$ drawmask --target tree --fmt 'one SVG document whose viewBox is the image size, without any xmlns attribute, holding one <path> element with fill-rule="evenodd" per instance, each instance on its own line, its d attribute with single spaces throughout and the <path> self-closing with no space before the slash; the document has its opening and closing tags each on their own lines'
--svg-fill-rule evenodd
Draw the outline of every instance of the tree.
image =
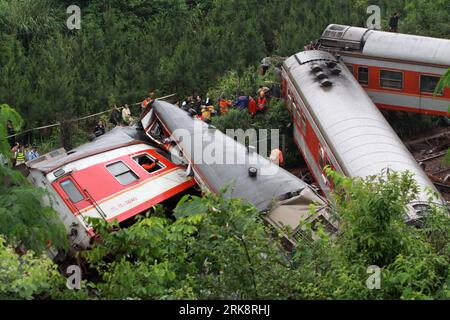
<svg viewBox="0 0 450 320">
<path fill-rule="evenodd" d="M 434 93 L 435 95 L 447 88 L 447 89 L 450 88 L 450 70 L 449 68 L 443 76 L 442 76 L 435 89 Z M 444 158 L 444 160 L 446 163 L 450 163 L 450 148 Z M 450 107 L 449 105 L 449 109 L 450 111 Z"/>
</svg>

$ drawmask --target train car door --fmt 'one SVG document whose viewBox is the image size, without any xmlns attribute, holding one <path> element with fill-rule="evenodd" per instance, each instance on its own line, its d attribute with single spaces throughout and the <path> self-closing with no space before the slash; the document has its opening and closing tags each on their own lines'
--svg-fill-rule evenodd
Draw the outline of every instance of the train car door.
<svg viewBox="0 0 450 320">
<path fill-rule="evenodd" d="M 97 211 L 102 218 L 106 219 L 106 216 L 95 200 L 87 190 L 83 189 L 76 180 L 75 177 L 70 174 L 52 183 L 54 188 L 64 201 L 73 213 L 78 216 L 78 214 L 87 226 L 88 224 L 83 213 L 82 212 L 87 208 L 93 206 Z"/>
<path fill-rule="evenodd" d="M 334 168 L 330 161 L 329 157 L 326 153 L 325 149 L 323 148 L 321 144 L 319 144 L 318 157 L 318 162 L 319 168 L 321 175 L 321 181 L 319 181 L 319 183 L 322 187 L 324 192 L 327 193 L 332 192 L 334 189 L 334 185 L 331 177 L 327 176 L 325 172 L 325 167 L 329 167 L 333 170 L 335 169 Z"/>
<path fill-rule="evenodd" d="M 305 151 L 306 145 L 306 124 L 305 119 L 306 119 L 303 111 L 297 102 L 294 105 L 292 118 L 294 130 L 294 134 L 295 140 L 296 140 L 299 147 L 306 153 L 306 149 Z"/>
</svg>

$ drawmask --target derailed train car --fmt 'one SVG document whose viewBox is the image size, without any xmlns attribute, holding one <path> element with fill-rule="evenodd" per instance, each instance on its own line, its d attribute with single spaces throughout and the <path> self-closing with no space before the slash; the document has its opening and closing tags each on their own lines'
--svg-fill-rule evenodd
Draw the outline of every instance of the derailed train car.
<svg viewBox="0 0 450 320">
<path fill-rule="evenodd" d="M 326 195 L 333 191 L 333 181 L 324 173 L 324 168 L 328 166 L 346 176 L 363 178 L 380 174 L 382 170 L 407 171 L 412 173 L 420 188 L 417 199 L 409 204 L 407 221 L 414 222 L 419 220 L 426 209 L 429 196 L 427 190 L 439 193 L 367 94 L 343 63 L 330 53 L 323 51 L 313 50 L 298 53 L 285 60 L 283 66 L 283 95 L 286 105 L 292 116 L 294 127 L 294 139 L 309 167 L 312 174 Z M 437 199 L 437 203 L 443 203 L 442 199 Z"/>
<path fill-rule="evenodd" d="M 350 26 L 331 24 L 324 31 L 319 41 L 321 50 L 340 56 L 351 73 L 379 108 L 414 112 L 433 115 L 450 116 L 448 109 L 450 102 L 450 88 L 444 88 L 442 92 L 435 93 L 435 88 L 441 77 L 450 67 L 450 40 L 391 32 L 386 32 Z"/>
<path fill-rule="evenodd" d="M 303 232 L 300 221 L 307 221 L 313 224 L 319 221 L 331 233 L 337 232 L 338 226 L 329 213 L 327 201 L 318 194 L 308 185 L 300 179 L 227 135 L 200 120 L 194 119 L 187 113 L 172 104 L 157 100 L 151 107 L 147 109 L 141 120 L 144 130 L 155 143 L 172 154 L 172 162 L 180 161 L 188 166 L 187 174 L 194 176 L 198 184 L 205 190 L 215 193 L 221 192 L 226 187 L 223 197 L 239 198 L 252 203 L 260 212 L 266 212 L 265 221 L 278 229 L 288 225 L 294 233 L 286 235 L 285 239 L 291 247 L 298 240 L 307 237 Z M 313 203 L 317 211 L 311 215 L 310 208 Z M 305 239 L 310 241 L 314 239 Z"/>
<path fill-rule="evenodd" d="M 90 247 L 95 236 L 94 231 L 87 218 L 99 218 L 109 222 L 114 221 L 125 224 L 138 214 L 146 211 L 153 206 L 160 203 L 167 204 L 169 200 L 176 203 L 178 198 L 187 193 L 195 192 L 192 188 L 197 188 L 195 180 L 185 175 L 186 168 L 171 162 L 161 150 L 151 145 L 142 130 L 136 127 L 117 127 L 112 130 L 90 142 L 68 152 L 63 149 L 56 150 L 26 163 L 28 174 L 28 178 L 34 185 L 45 188 L 50 194 L 52 200 L 49 204 L 57 211 L 67 230 L 71 244 L 71 251 L 85 249 Z"/>
</svg>

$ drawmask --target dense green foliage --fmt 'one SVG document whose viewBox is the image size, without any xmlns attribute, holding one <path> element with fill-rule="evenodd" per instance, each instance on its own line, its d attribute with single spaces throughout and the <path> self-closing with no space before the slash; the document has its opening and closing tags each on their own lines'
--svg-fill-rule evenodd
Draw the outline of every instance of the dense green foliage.
<svg viewBox="0 0 450 320">
<path fill-rule="evenodd" d="M 57 248 L 63 248 L 67 245 L 66 232 L 60 221 L 56 212 L 51 208 L 41 205 L 43 198 L 48 196 L 42 189 L 36 188 L 19 172 L 4 167 L 0 167 L 0 234 L 6 235 L 6 239 L 16 247 L 22 246 L 26 249 L 31 249 L 37 252 L 41 252 L 46 249 L 46 246 L 49 241 Z"/>
<path fill-rule="evenodd" d="M 10 157 L 10 146 L 8 142 L 6 137 L 7 129 L 7 120 L 10 120 L 12 122 L 14 130 L 18 133 L 22 127 L 23 123 L 23 119 L 18 112 L 6 104 L 0 104 L 0 130 L 3 134 L 0 137 L 0 153 L 6 157 Z"/>
<path fill-rule="evenodd" d="M 94 296 L 101 299 L 158 299 L 201 298 L 256 299 L 445 299 L 449 298 L 450 223 L 447 211 L 432 206 L 421 230 L 404 224 L 405 205 L 416 193 L 416 185 L 409 174 L 390 173 L 364 180 L 346 178 L 330 172 L 340 193 L 335 194 L 334 208 L 340 215 L 340 232 L 334 242 L 320 225 L 314 228 L 320 239 L 311 245 L 299 241 L 293 255 L 283 252 L 280 239 L 264 225 L 256 208 L 234 199 L 224 199 L 217 195 L 211 195 L 183 199 L 175 211 L 176 222 L 157 214 L 141 219 L 128 229 L 119 229 L 100 223 L 97 227 L 103 240 L 85 255 L 90 266 L 101 278 L 100 282 L 88 284 L 94 288 Z M 370 289 L 365 285 L 368 278 L 367 268 L 373 264 L 381 268 L 380 289 Z M 312 225 L 305 225 L 305 232 L 313 232 Z"/>
<path fill-rule="evenodd" d="M 138 102 L 151 90 L 169 94 L 175 92 L 181 95 L 194 91 L 204 94 L 216 85 L 216 80 L 231 70 L 242 75 L 250 67 L 255 67 L 265 55 L 287 56 L 302 49 L 306 43 L 319 37 L 326 25 L 333 22 L 363 26 L 368 16 L 365 9 L 374 2 L 366 1 L 322 0 L 318 1 L 248 0 L 145 1 L 141 0 L 125 1 L 111 0 L 77 1 L 81 8 L 81 30 L 69 30 L 66 26 L 68 15 L 65 10 L 74 1 L 46 0 L 0 0 L 0 102 L 7 103 L 17 109 L 26 121 L 27 127 L 56 122 L 59 118 L 83 115 L 106 109 L 111 103 Z M 386 29 L 389 16 L 393 11 L 401 12 L 399 31 L 447 38 L 450 34 L 448 1 L 398 0 L 375 1 L 382 9 L 382 27 Z"/>
<path fill-rule="evenodd" d="M 65 289 L 65 279 L 47 257 L 37 255 L 30 251 L 17 253 L 2 240 L 0 244 L 1 268 L 5 271 L 0 277 L 0 294 L 1 298 L 112 299 L 216 299 L 220 298 L 237 299 L 329 299 L 449 299 L 450 222 L 447 211 L 433 206 L 421 230 L 404 224 L 405 204 L 416 195 L 416 185 L 408 174 L 391 174 L 365 180 L 344 178 L 330 171 L 336 187 L 334 206 L 340 217 L 340 233 L 334 241 L 321 226 L 305 225 L 305 232 L 313 232 L 321 238 L 312 245 L 299 242 L 292 255 L 284 251 L 279 237 L 263 223 L 260 215 L 255 208 L 236 199 L 225 199 L 218 195 L 209 194 L 204 197 L 184 197 L 174 211 L 174 220 L 164 216 L 160 207 L 146 217 L 138 217 L 136 223 L 127 228 L 119 228 L 114 224 L 107 224 L 103 221 L 93 221 L 101 240 L 91 250 L 80 254 L 87 267 L 81 290 Z M 368 278 L 367 268 L 374 264 L 381 268 L 381 288 L 371 290 L 365 285 Z M 33 211 L 26 207 L 20 214 Z"/>
</svg>

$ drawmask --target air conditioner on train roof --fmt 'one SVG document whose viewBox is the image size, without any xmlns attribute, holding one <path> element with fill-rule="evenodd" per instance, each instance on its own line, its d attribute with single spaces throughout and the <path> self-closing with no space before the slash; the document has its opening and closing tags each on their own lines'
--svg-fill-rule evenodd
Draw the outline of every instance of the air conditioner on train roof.
<svg viewBox="0 0 450 320">
<path fill-rule="evenodd" d="M 332 24 L 326 28 L 321 37 L 320 42 L 321 46 L 331 47 L 335 47 L 346 50 L 361 50 L 363 46 L 363 40 L 364 36 L 370 29 L 364 28 L 347 26 Z"/>
</svg>

